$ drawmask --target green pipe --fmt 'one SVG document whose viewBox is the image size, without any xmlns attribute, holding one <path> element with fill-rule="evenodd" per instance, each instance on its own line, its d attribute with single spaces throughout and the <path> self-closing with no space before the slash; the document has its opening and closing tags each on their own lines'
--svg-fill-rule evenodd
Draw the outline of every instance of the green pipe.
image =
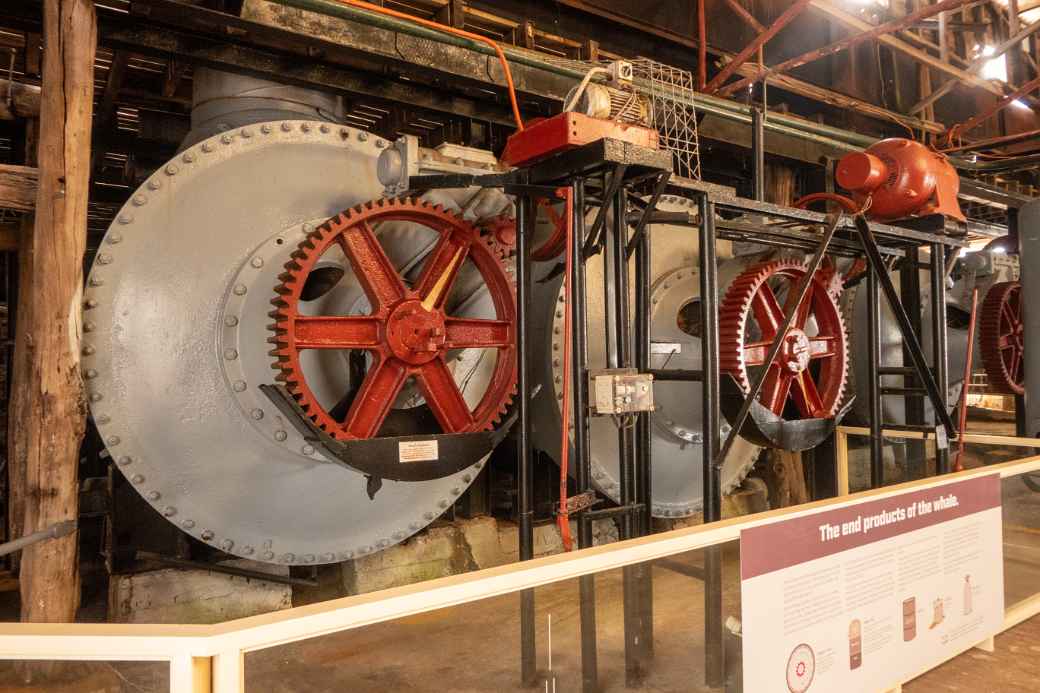
<svg viewBox="0 0 1040 693">
<path fill-rule="evenodd" d="M 484 43 L 431 28 L 409 21 L 329 0 L 269 0 L 275 3 L 342 19 L 474 51 L 486 55 L 495 56 L 493 49 Z M 777 113 L 769 113 L 764 127 L 770 131 L 812 141 L 841 149 L 852 150 L 870 146 L 877 138 Z M 502 44 L 503 51 L 510 62 L 578 80 L 584 76 L 585 70 L 546 60 L 537 54 Z M 744 123 L 751 123 L 751 108 L 726 99 L 698 93 L 692 100 L 692 105 L 700 111 Z"/>
</svg>

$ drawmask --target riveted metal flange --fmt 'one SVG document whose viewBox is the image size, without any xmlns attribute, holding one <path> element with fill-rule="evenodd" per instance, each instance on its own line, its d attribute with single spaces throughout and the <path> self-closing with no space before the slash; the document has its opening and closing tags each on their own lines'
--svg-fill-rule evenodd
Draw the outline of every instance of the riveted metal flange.
<svg viewBox="0 0 1040 693">
<path fill-rule="evenodd" d="M 236 555 L 274 563 L 313 564 L 365 555 L 412 535 L 442 513 L 441 502 L 469 484 L 482 463 L 449 477 L 429 482 L 386 482 L 370 500 L 365 477 L 306 451 L 270 405 L 255 396 L 256 386 L 272 380 L 266 330 L 272 281 L 260 291 L 268 267 L 281 268 L 300 236 L 277 243 L 280 236 L 382 194 L 376 175 L 377 139 L 355 129 L 281 120 L 225 132 L 190 147 L 153 174 L 116 217 L 90 273 L 84 297 L 83 370 L 96 374 L 85 382 L 92 413 L 118 467 L 147 502 L 185 532 Z M 407 226 L 389 253 L 400 270 L 421 259 L 422 247 L 407 239 Z M 463 352 L 454 372 L 459 377 L 471 376 L 465 393 L 479 398 L 482 374 L 478 359 Z M 480 313 L 482 297 L 471 294 L 458 309 Z M 250 307 L 254 293 L 264 305 L 257 316 Z M 326 364 L 332 388 L 334 366 Z"/>
</svg>

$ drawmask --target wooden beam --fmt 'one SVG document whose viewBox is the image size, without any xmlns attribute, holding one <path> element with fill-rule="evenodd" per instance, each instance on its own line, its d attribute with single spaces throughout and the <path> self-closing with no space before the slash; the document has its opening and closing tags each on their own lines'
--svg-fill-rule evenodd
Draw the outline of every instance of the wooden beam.
<svg viewBox="0 0 1040 693">
<path fill-rule="evenodd" d="M 753 16 L 749 10 L 742 5 L 740 0 L 725 0 L 726 4 L 753 29 L 757 32 L 763 32 L 767 29 Z"/>
<path fill-rule="evenodd" d="M 40 108 L 40 87 L 11 81 L 4 79 L 0 79 L 0 120 L 12 120 L 17 117 L 30 118 L 38 116 Z M 8 103 L 8 94 L 10 94 L 10 100 Z"/>
<path fill-rule="evenodd" d="M 23 360 L 14 367 L 12 389 L 26 394 L 12 413 L 10 435 L 21 438 L 20 448 L 24 453 L 23 532 L 39 531 L 57 522 L 78 519 L 78 453 L 85 428 L 85 407 L 80 369 L 81 334 L 79 321 L 86 236 L 97 24 L 93 0 L 43 0 L 44 59 L 39 141 L 39 174 L 34 233 L 27 241 L 33 284 L 23 303 L 28 305 L 28 321 L 22 334 L 16 335 L 16 354 Z M 74 620 L 79 600 L 78 537 L 78 533 L 36 544 L 23 550 L 20 578 L 22 621 L 68 623 Z"/>
<path fill-rule="evenodd" d="M 35 167 L 0 164 L 0 209 L 6 209 L 18 211 L 32 211 L 35 207 L 37 189 L 38 171 Z"/>
</svg>

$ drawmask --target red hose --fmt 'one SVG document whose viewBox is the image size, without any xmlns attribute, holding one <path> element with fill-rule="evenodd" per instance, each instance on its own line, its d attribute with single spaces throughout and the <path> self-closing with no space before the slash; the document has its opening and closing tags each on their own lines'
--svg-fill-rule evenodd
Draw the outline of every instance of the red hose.
<svg viewBox="0 0 1040 693">
<path fill-rule="evenodd" d="M 805 209 L 811 204 L 818 201 L 828 201 L 836 203 L 840 205 L 846 213 L 854 215 L 858 214 L 862 211 L 863 207 L 850 198 L 836 193 L 821 192 L 806 195 L 795 201 L 792 206 L 798 208 Z"/>
<path fill-rule="evenodd" d="M 583 297 L 573 297 L 571 292 L 573 263 L 574 262 L 572 241 L 573 231 L 573 209 L 572 188 L 559 188 L 558 193 L 564 197 L 565 244 L 565 267 L 563 289 L 564 293 L 563 372 L 561 414 L 561 443 L 559 489 L 560 503 L 557 517 L 564 549 L 569 552 L 573 547 L 569 521 L 568 502 L 569 458 L 570 437 L 569 432 L 570 385 L 572 315 L 570 303 Z"/>
</svg>

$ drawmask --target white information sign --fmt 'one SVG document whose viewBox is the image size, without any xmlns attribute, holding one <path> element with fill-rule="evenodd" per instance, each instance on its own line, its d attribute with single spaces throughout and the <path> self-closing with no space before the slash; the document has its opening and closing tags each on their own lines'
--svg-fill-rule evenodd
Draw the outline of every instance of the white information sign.
<svg viewBox="0 0 1040 693">
<path fill-rule="evenodd" d="M 1002 519 L 999 476 L 991 475 L 861 503 L 745 530 L 741 536 L 742 612 L 744 690 L 757 693 L 853 692 L 887 690 L 997 633 L 1003 621 Z"/>
</svg>

